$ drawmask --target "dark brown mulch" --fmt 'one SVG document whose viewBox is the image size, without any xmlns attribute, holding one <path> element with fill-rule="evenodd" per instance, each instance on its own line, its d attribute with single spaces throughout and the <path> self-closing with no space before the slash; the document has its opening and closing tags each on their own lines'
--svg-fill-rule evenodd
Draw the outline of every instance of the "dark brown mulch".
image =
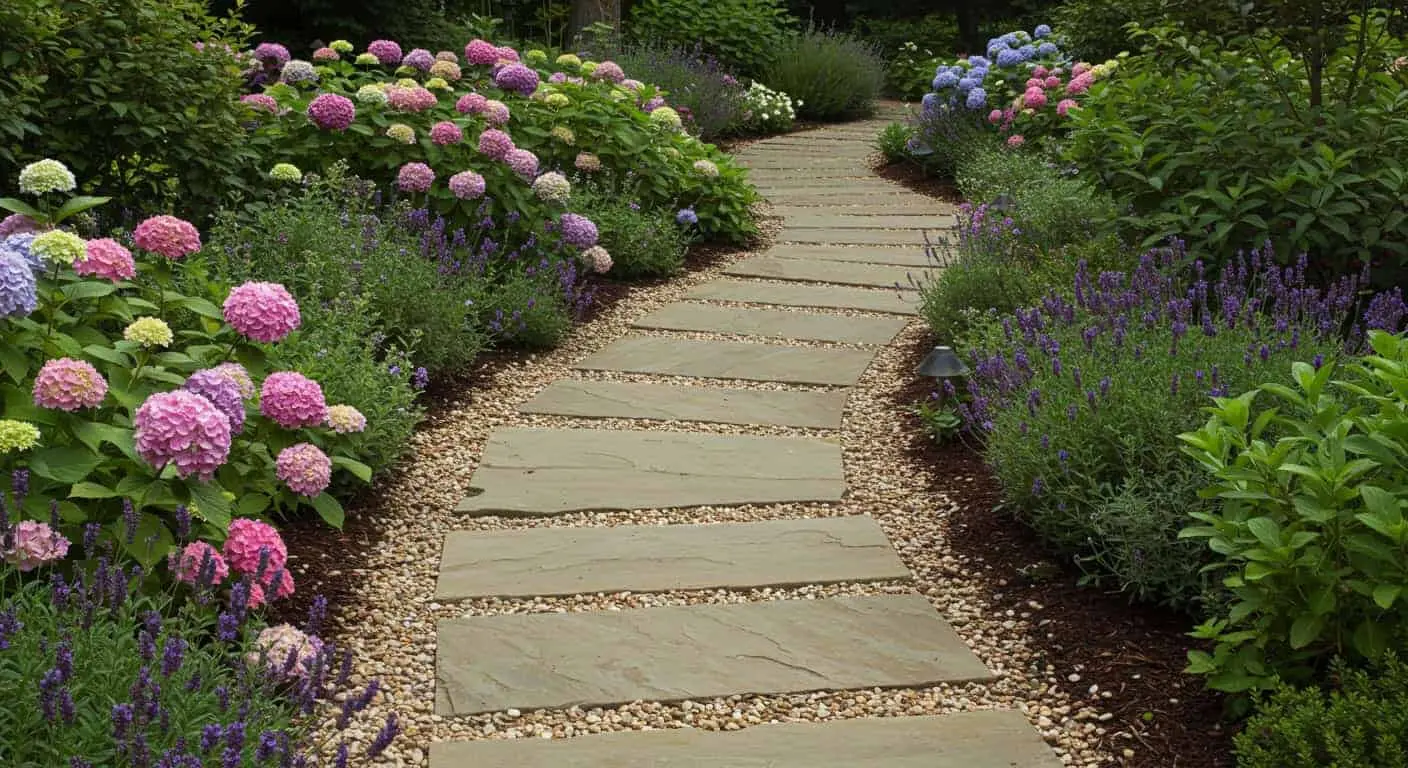
<svg viewBox="0 0 1408 768">
<path fill-rule="evenodd" d="M 1034 650 L 1056 670 L 1057 683 L 1076 700 L 1094 701 L 1088 692 L 1091 684 L 1114 695 L 1095 706 L 1114 715 L 1114 720 L 1099 724 L 1110 734 L 1125 730 L 1137 735 L 1134 740 L 1105 737 L 1105 747 L 1115 756 L 1128 746 L 1136 755 L 1121 764 L 1138 768 L 1227 768 L 1234 764 L 1230 754 L 1231 731 L 1222 724 L 1222 698 L 1203 689 L 1200 681 L 1182 673 L 1193 620 L 1172 611 L 1130 604 L 1124 597 L 1077 585 L 1078 573 L 1055 562 L 1032 531 L 996 508 L 1002 493 L 976 449 L 960 440 L 939 446 L 924 435 L 916 418 L 909 433 L 908 451 L 926 471 L 932 488 L 948 495 L 959 507 L 949 518 L 949 539 L 955 553 L 982 567 L 976 575 L 991 588 L 988 596 L 998 610 L 1031 611 L 1030 602 L 1041 604 L 1039 632 L 1032 637 Z M 932 388 L 921 378 L 895 395 L 895 407 L 905 408 L 928 397 Z M 912 370 L 928 350 L 927 342 L 912 349 Z M 1076 683 L 1066 679 L 1072 672 L 1081 675 Z"/>
<path fill-rule="evenodd" d="M 923 168 L 910 160 L 892 163 L 882 163 L 874 167 L 875 173 L 879 176 L 900 185 L 913 192 L 955 204 L 961 203 L 961 195 L 951 180 L 941 178 L 925 172 Z"/>
</svg>

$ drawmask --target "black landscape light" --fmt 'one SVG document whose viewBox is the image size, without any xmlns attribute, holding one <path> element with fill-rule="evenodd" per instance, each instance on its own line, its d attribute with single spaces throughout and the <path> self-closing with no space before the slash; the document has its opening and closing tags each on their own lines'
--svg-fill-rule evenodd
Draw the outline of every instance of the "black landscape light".
<svg viewBox="0 0 1408 768">
<path fill-rule="evenodd" d="M 953 379 L 965 377 L 969 372 L 968 368 L 950 346 L 936 346 L 924 358 L 917 370 L 919 375 L 935 379 L 939 384 L 938 396 L 941 404 L 944 397 L 943 383 Z"/>
</svg>

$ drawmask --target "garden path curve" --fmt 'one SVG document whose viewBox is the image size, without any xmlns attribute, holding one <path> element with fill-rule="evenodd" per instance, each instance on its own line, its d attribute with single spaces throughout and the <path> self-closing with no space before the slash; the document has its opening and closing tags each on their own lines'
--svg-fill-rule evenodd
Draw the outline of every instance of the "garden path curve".
<svg viewBox="0 0 1408 768">
<path fill-rule="evenodd" d="M 775 245 L 633 324 L 637 330 L 576 364 L 587 376 L 556 380 L 520 409 L 524 414 L 797 428 L 803 436 L 757 436 L 731 432 L 501 427 L 492 434 L 459 512 L 468 516 L 533 517 L 583 511 L 680 508 L 839 501 L 847 491 L 839 434 L 847 395 L 879 348 L 894 339 L 917 310 L 910 277 L 927 268 L 921 231 L 950 228 L 954 219 L 944 205 L 873 177 L 868 160 L 879 123 L 866 121 L 758 141 L 737 154 L 784 222 Z M 554 613 L 472 616 L 438 623 L 435 712 L 444 718 L 505 710 L 604 706 L 635 701 L 678 701 L 738 695 L 912 687 L 991 680 L 993 676 L 923 595 L 908 593 Z M 869 515 L 716 523 L 453 532 L 444 544 L 436 600 L 771 587 L 910 580 L 910 573 L 879 525 Z M 1020 711 L 988 710 L 952 714 L 766 724 L 726 732 L 680 729 L 541 739 L 444 742 L 431 745 L 432 768 L 632 768 L 772 766 L 776 768 L 1056 768 L 1061 763 Z"/>
</svg>

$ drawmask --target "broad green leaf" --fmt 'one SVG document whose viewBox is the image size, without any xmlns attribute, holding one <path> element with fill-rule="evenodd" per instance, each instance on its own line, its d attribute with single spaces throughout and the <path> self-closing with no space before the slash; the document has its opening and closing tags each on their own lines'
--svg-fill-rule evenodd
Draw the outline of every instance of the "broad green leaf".
<svg viewBox="0 0 1408 768">
<path fill-rule="evenodd" d="M 114 498 L 119 496 L 117 491 L 97 483 L 85 481 L 74 484 L 70 489 L 69 498 L 96 499 Z"/>
<path fill-rule="evenodd" d="M 370 483 L 372 476 L 372 469 L 364 463 L 347 457 L 336 456 L 331 458 L 333 466 L 345 469 L 353 474 L 365 483 Z"/>
<path fill-rule="evenodd" d="M 37 209 L 15 198 L 0 198 L 0 208 L 29 217 L 36 220 L 41 221 L 45 219 L 44 215 Z"/>
<path fill-rule="evenodd" d="M 40 449 L 29 456 L 29 469 L 36 475 L 62 483 L 72 484 L 84 480 L 90 473 L 104 462 L 104 457 L 82 448 L 67 446 Z"/>
<path fill-rule="evenodd" d="M 1274 521 L 1267 517 L 1257 517 L 1247 521 L 1248 529 L 1259 542 L 1269 549 L 1275 549 L 1282 546 L 1280 527 Z"/>
<path fill-rule="evenodd" d="M 76 300 L 105 297 L 115 292 L 116 286 L 110 282 L 85 281 L 64 285 L 61 291 L 68 300 Z"/>
<path fill-rule="evenodd" d="M 192 481 L 187 483 L 191 501 L 196 507 L 193 514 L 219 528 L 222 532 L 227 530 L 232 519 L 230 502 L 221 486 L 213 482 L 204 482 Z"/>
<path fill-rule="evenodd" d="M 70 199 L 54 213 L 54 222 L 58 223 L 72 216 L 104 204 L 110 201 L 111 197 L 77 196 Z"/>
<path fill-rule="evenodd" d="M 1391 609 L 1393 604 L 1401 594 L 1403 587 L 1399 585 L 1382 584 L 1374 587 L 1372 597 L 1375 603 L 1381 608 L 1385 610 Z"/>
<path fill-rule="evenodd" d="M 1292 625 L 1289 636 L 1290 647 L 1297 650 L 1307 646 L 1316 640 L 1323 630 L 1325 623 L 1324 617 L 1318 614 L 1308 613 L 1299 616 Z"/>
<path fill-rule="evenodd" d="M 345 513 L 341 504 L 332 496 L 325 492 L 311 499 L 312 506 L 316 509 L 323 520 L 336 529 L 341 530 L 345 520 Z"/>
</svg>

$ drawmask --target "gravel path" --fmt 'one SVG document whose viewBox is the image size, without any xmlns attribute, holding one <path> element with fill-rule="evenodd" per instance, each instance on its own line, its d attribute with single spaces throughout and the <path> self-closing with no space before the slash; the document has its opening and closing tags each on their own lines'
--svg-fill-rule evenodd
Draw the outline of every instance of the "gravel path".
<svg viewBox="0 0 1408 768">
<path fill-rule="evenodd" d="M 1061 691 L 1075 672 L 1041 665 L 1028 638 L 1041 631 L 1043 606 L 999 612 L 990 606 L 991 593 L 945 543 L 945 519 L 953 503 L 931 492 L 903 449 L 906 426 L 892 401 L 913 379 L 911 351 L 926 336 L 922 321 L 911 321 L 890 346 L 881 349 L 851 394 L 840 433 L 848 492 L 845 502 L 573 514 L 541 519 L 471 518 L 450 513 L 464 495 L 490 431 L 502 426 L 607 427 L 614 429 L 658 429 L 783 436 L 838 436 L 827 430 L 653 421 L 579 419 L 517 413 L 517 408 L 557 378 L 667 381 L 674 384 L 806 391 L 826 388 L 574 371 L 571 365 L 628 333 L 631 322 L 679 298 L 692 286 L 718 277 L 726 265 L 755 254 L 742 252 L 667 284 L 637 289 L 591 322 L 576 329 L 560 349 L 507 362 L 489 380 L 451 405 L 414 439 L 414 453 L 373 506 L 351 514 L 374 516 L 382 534 L 380 544 L 359 561 L 339 568 L 340 552 L 303 553 L 303 559 L 326 559 L 310 570 L 340 577 L 347 569 L 360 587 L 332 619 L 335 632 L 355 654 L 357 675 L 381 678 L 385 690 L 363 722 L 377 722 L 391 711 L 398 712 L 405 731 L 379 762 L 424 767 L 432 741 L 492 738 L 565 737 L 597 732 L 685 727 L 731 731 L 758 723 L 927 714 L 999 708 L 1022 710 L 1067 766 L 1117 765 L 1124 744 L 1135 746 L 1132 736 L 1106 733 L 1103 690 L 1078 700 Z M 924 594 L 999 679 L 987 684 L 773 696 L 742 696 L 668 704 L 646 702 L 608 708 L 552 710 L 449 717 L 434 714 L 436 621 L 475 615 L 615 610 L 653 606 L 808 599 L 835 596 L 912 592 Z M 482 599 L 441 605 L 433 599 L 441 546 L 451 530 L 760 520 L 866 514 L 877 519 L 914 575 L 913 583 L 867 583 L 776 589 L 578 595 L 566 598 Z M 654 335 L 724 338 L 707 334 L 648 332 Z M 353 732 L 352 742 L 365 742 L 372 734 Z"/>
</svg>

